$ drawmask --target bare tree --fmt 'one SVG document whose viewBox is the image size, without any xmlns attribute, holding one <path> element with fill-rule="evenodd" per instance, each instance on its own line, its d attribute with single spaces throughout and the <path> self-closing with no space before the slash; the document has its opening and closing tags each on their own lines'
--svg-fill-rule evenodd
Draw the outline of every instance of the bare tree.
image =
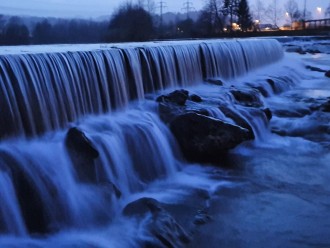
<svg viewBox="0 0 330 248">
<path fill-rule="evenodd" d="M 202 11 L 198 21 L 197 24 L 199 28 L 199 29 L 203 30 L 204 35 L 214 35 L 222 32 L 223 31 L 224 23 L 224 17 L 221 7 L 222 9 L 223 1 L 221 0 L 208 0 L 205 5 Z"/>
<path fill-rule="evenodd" d="M 263 13 L 265 13 L 266 9 L 264 4 L 261 0 L 257 0 L 255 6 L 253 6 L 253 15 L 254 19 L 259 21 L 261 23 L 263 19 L 264 18 Z"/>
<path fill-rule="evenodd" d="M 299 20 L 303 15 L 301 11 L 298 9 L 298 5 L 296 1 L 294 0 L 287 0 L 287 2 L 285 4 L 285 8 L 286 12 L 290 19 L 291 24 L 295 21 Z"/>
<path fill-rule="evenodd" d="M 325 12 L 325 17 L 330 17 L 330 3 Z"/>
<path fill-rule="evenodd" d="M 273 0 L 268 6 L 265 12 L 265 16 L 267 20 L 268 20 L 277 27 L 277 24 L 281 16 L 282 11 L 281 8 L 279 8 L 277 1 L 278 0 Z"/>
</svg>

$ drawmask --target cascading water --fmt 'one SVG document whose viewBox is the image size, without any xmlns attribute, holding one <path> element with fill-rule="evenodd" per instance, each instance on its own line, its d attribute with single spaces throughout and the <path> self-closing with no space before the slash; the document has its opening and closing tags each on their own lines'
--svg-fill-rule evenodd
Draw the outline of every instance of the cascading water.
<svg viewBox="0 0 330 248">
<path fill-rule="evenodd" d="M 206 78 L 233 79 L 261 66 L 282 59 L 283 53 L 281 45 L 276 40 L 234 40 L 232 41 L 219 41 L 156 43 L 133 47 L 115 47 L 101 50 L 60 52 L 56 53 L 37 53 L 0 55 L 0 104 L 1 108 L 0 129 L 0 136 L 3 140 L 0 145 L 0 244 L 13 244 L 5 239 L 12 236 L 29 239 L 30 234 L 43 234 L 58 233 L 67 230 L 75 231 L 93 229 L 107 226 L 120 212 L 129 197 L 133 194 L 144 190 L 157 179 L 170 178 L 181 170 L 184 163 L 176 143 L 169 129 L 157 116 L 157 104 L 144 99 L 144 105 L 118 113 L 108 113 L 115 109 L 120 110 L 132 100 L 143 100 L 147 95 L 168 88 L 200 86 Z M 251 125 L 256 137 L 262 136 L 260 129 L 265 128 L 265 116 L 258 110 L 248 110 L 243 106 L 233 107 L 235 100 L 229 91 L 224 96 L 218 88 L 212 93 L 209 88 L 204 96 L 211 105 L 207 110 L 212 116 L 234 123 L 232 119 L 227 117 L 223 110 L 212 106 L 212 102 L 227 104 L 231 111 Z M 66 143 L 66 130 L 74 125 L 84 132 L 100 155 L 92 162 L 79 164 L 83 169 L 88 166 L 88 180 L 82 179 L 77 166 L 71 159 Z M 46 246 L 41 241 L 40 247 Z"/>
<path fill-rule="evenodd" d="M 154 45 L 150 47 L 120 48 L 111 48 L 104 50 L 58 53 L 37 53 L 33 54 L 5 55 L 0 55 L 0 90 L 1 108 L 2 116 L 0 126 L 0 137 L 23 135 L 34 136 L 44 132 L 65 127 L 68 122 L 72 122 L 87 114 L 98 114 L 107 112 L 127 105 L 129 100 L 145 98 L 145 94 L 170 87 L 190 86 L 202 82 L 204 78 L 221 77 L 225 78 L 236 77 L 245 73 L 254 68 L 280 59 L 283 55 L 280 45 L 274 40 L 260 40 L 253 42 L 252 40 L 247 43 L 241 41 L 219 42 L 193 42 L 186 44 Z M 263 59 L 259 59 L 258 53 L 266 54 Z M 257 41 L 258 45 L 253 46 Z"/>
</svg>

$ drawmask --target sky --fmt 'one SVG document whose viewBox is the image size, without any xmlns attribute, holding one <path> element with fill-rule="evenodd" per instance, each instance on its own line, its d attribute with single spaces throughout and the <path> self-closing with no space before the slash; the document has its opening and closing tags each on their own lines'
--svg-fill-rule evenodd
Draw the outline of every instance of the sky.
<svg viewBox="0 0 330 248">
<path fill-rule="evenodd" d="M 128 0 L 0 0 L 0 14 L 20 15 L 24 15 L 48 17 L 64 17 L 95 18 L 106 15 L 110 15 L 116 8 Z M 163 2 L 166 7 L 163 11 L 179 12 L 183 12 L 184 3 L 189 1 L 196 10 L 200 10 L 205 4 L 206 0 L 155 0 L 156 3 Z M 312 12 L 313 16 L 316 18 L 324 18 L 324 11 L 330 4 L 330 0 L 306 0 L 307 4 L 307 9 Z M 284 4 L 288 0 L 277 0 L 278 6 L 282 8 L 283 12 L 285 16 Z M 248 0 L 251 9 L 252 10 L 256 0 Z M 304 0 L 296 0 L 302 10 L 303 8 Z M 262 1 L 266 7 L 272 0 L 262 0 Z M 317 7 L 321 7 L 321 13 L 317 12 Z M 155 10 L 159 13 L 159 8 Z M 134 2 L 135 0 L 129 0 Z"/>
</svg>

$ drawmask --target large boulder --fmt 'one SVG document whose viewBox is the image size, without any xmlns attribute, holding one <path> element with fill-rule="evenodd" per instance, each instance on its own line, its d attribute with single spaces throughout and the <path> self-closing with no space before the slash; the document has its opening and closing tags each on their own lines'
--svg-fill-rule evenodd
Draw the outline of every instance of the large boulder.
<svg viewBox="0 0 330 248">
<path fill-rule="evenodd" d="M 182 247 L 190 241 L 190 238 L 186 232 L 183 228 L 173 217 L 168 211 L 164 209 L 161 203 L 154 199 L 144 197 L 146 198 L 141 198 L 128 204 L 123 210 L 123 214 L 128 217 L 132 217 L 140 219 L 144 219 L 143 223 L 145 224 L 146 231 L 145 235 L 147 239 L 144 242 L 143 247 Z"/>
<path fill-rule="evenodd" d="M 190 161 L 218 163 L 221 159 L 221 154 L 233 148 L 244 141 L 251 139 L 251 135 L 250 131 L 239 126 L 230 124 L 214 118 L 194 113 L 186 113 L 175 118 L 170 124 L 170 128 L 177 140 L 185 157 Z"/>
<path fill-rule="evenodd" d="M 94 161 L 99 155 L 97 150 L 92 143 L 86 136 L 82 131 L 75 127 L 69 129 L 66 136 L 65 140 L 65 144 L 69 155 L 74 166 L 77 174 L 78 179 L 83 182 L 94 183 L 97 181 L 96 174 L 96 170 Z"/>
</svg>

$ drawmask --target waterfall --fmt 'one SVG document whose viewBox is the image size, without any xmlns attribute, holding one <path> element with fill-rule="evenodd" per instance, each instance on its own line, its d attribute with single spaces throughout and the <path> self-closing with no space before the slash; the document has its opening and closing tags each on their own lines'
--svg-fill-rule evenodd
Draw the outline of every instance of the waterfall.
<svg viewBox="0 0 330 248">
<path fill-rule="evenodd" d="M 276 40 L 251 40 L 188 42 L 156 43 L 149 46 L 123 47 L 114 47 L 106 49 L 87 51 L 77 51 L 45 53 L 9 54 L 0 55 L 0 103 L 2 116 L 0 120 L 0 137 L 25 136 L 35 136 L 51 130 L 56 130 L 66 127 L 68 123 L 76 120 L 85 115 L 106 113 L 114 109 L 123 108 L 131 100 L 144 98 L 145 94 L 171 87 L 191 86 L 200 83 L 206 78 L 218 77 L 227 78 L 237 77 L 253 69 L 280 59 L 283 55 L 282 48 Z"/>
<path fill-rule="evenodd" d="M 49 232 L 56 231 L 62 228 L 83 228 L 101 225 L 110 221 L 119 209 L 120 198 L 125 198 L 132 193 L 143 190 L 147 184 L 156 178 L 165 178 L 177 171 L 180 167 L 175 152 L 175 144 L 168 130 L 153 113 L 139 110 L 132 111 L 115 117 L 108 115 L 86 121 L 80 128 L 85 131 L 88 136 L 98 149 L 100 156 L 95 162 L 94 171 L 90 172 L 95 174 L 95 181 L 91 182 L 81 181 L 77 174 L 77 170 L 69 159 L 64 144 L 64 133 L 59 133 L 54 137 L 46 141 L 42 138 L 27 141 L 5 142 L 0 145 L 0 194 L 1 198 L 0 213 L 0 228 L 0 232 L 22 235 L 26 234 L 26 228 L 31 232 Z"/>
<path fill-rule="evenodd" d="M 132 194 L 143 190 L 156 179 L 167 178 L 179 171 L 182 167 L 183 161 L 175 140 L 168 128 L 155 113 L 156 103 L 150 101 L 142 107 L 113 113 L 112 109 L 121 110 L 132 100 L 140 100 L 145 98 L 146 94 L 169 88 L 188 87 L 202 84 L 205 79 L 217 77 L 227 79 L 237 77 L 263 65 L 279 60 L 283 55 L 282 48 L 276 40 L 252 40 L 169 42 L 138 46 L 116 47 L 87 51 L 77 51 L 46 53 L 8 54 L 0 55 L 0 136 L 2 140 L 0 144 L 0 235 L 12 235 L 18 237 L 27 237 L 35 233 L 52 233 L 64 230 L 81 230 L 108 225 L 121 209 L 124 201 Z M 73 125 L 83 132 L 99 154 L 96 160 L 75 164 L 66 145 L 67 130 Z M 232 110 L 245 120 L 253 124 L 253 112 Z M 209 109 L 210 115 L 234 122 L 216 107 Z M 263 113 L 252 126 L 258 138 L 258 125 L 265 127 Z M 221 101 L 233 105 L 227 94 Z M 81 177 L 80 171 L 84 173 L 85 178 Z"/>
</svg>

